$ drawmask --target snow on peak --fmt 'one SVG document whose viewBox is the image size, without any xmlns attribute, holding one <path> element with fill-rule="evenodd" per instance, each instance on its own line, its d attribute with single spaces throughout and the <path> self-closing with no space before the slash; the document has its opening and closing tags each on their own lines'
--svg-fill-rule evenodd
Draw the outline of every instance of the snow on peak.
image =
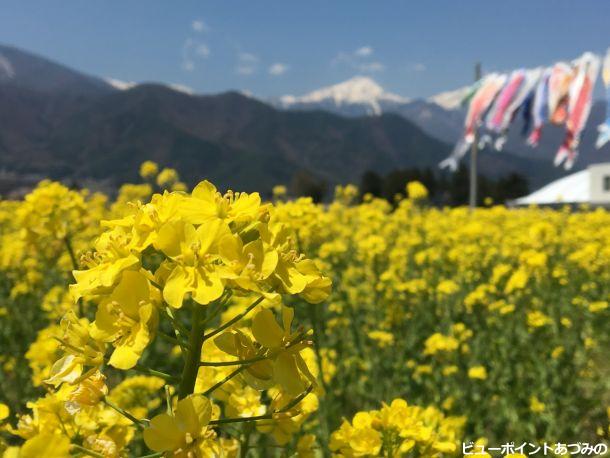
<svg viewBox="0 0 610 458">
<path fill-rule="evenodd" d="M 0 79 L 11 79 L 15 77 L 15 71 L 13 66 L 9 59 L 4 56 L 5 55 L 0 54 Z"/>
<path fill-rule="evenodd" d="M 124 81 L 117 79 L 108 77 L 104 79 L 107 83 L 116 89 L 123 91 L 131 89 L 139 85 L 139 83 L 131 81 Z M 194 95 L 194 90 L 186 85 L 174 83 L 166 83 L 165 86 L 175 91 L 183 93 L 189 95 Z"/>
<path fill-rule="evenodd" d="M 470 89 L 470 86 L 466 86 L 455 90 L 443 92 L 433 96 L 428 99 L 428 101 L 434 103 L 447 110 L 454 110 L 460 108 L 462 100 L 463 100 Z"/>
<path fill-rule="evenodd" d="M 173 90 L 179 92 L 181 92 L 188 95 L 193 95 L 195 94 L 194 90 L 190 87 L 182 84 L 174 83 L 167 84 L 167 88 L 168 87 Z"/>
<path fill-rule="evenodd" d="M 110 85 L 116 89 L 121 90 L 128 90 L 136 86 L 137 84 L 138 83 L 129 81 L 131 82 L 123 81 L 118 79 L 107 77 L 109 78 L 105 78 L 105 81 Z"/>
<path fill-rule="evenodd" d="M 383 88 L 376 82 L 372 78 L 364 76 L 355 76 L 343 82 L 316 90 L 302 96 L 285 95 L 280 98 L 281 104 L 285 107 L 297 104 L 312 104 L 331 101 L 338 107 L 343 105 L 354 104 L 368 105 L 373 113 L 377 115 L 381 114 L 381 102 L 404 103 L 408 102 L 408 99 L 393 93 L 385 92 Z"/>
</svg>

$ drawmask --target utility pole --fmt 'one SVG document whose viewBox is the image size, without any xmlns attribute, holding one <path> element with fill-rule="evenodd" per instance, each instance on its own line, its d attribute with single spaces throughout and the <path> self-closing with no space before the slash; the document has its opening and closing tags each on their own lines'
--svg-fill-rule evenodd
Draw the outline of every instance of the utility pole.
<svg viewBox="0 0 610 458">
<path fill-rule="evenodd" d="M 470 181 L 469 204 L 470 212 L 477 206 L 477 176 L 478 172 L 477 167 L 478 145 L 478 126 L 475 126 L 474 136 L 474 140 L 471 147 L 470 170 Z M 479 61 L 475 65 L 475 83 L 481 79 L 481 65 Z"/>
</svg>

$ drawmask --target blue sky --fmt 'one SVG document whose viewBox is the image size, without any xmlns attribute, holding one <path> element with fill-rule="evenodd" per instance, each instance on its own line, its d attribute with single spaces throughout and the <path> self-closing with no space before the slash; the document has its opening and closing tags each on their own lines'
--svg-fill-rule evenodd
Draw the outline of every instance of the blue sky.
<svg viewBox="0 0 610 458">
<path fill-rule="evenodd" d="M 299 94 L 361 74 L 370 75 L 388 90 L 408 97 L 424 97 L 468 84 L 473 78 L 473 62 L 481 60 L 484 70 L 508 70 L 516 67 L 549 64 L 558 59 L 571 59 L 588 50 L 602 53 L 610 44 L 610 0 L 532 0 L 490 1 L 476 0 L 364 1 L 310 0 L 306 1 L 256 0 L 211 1 L 129 0 L 84 1 L 0 0 L 0 42 L 30 50 L 90 74 L 128 81 L 156 81 L 185 85 L 203 94 L 231 89 L 246 90 L 260 97 Z"/>
</svg>

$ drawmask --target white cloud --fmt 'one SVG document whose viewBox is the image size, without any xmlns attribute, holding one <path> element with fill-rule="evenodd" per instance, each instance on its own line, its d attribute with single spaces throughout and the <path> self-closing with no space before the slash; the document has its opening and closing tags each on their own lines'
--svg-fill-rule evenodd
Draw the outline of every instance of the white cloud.
<svg viewBox="0 0 610 458">
<path fill-rule="evenodd" d="M 192 21 L 191 26 L 192 30 L 199 33 L 208 32 L 209 28 L 206 23 L 202 20 L 201 19 L 197 19 L 197 20 Z"/>
<path fill-rule="evenodd" d="M 343 52 L 339 52 L 331 61 L 331 65 L 336 65 L 344 63 L 348 63 L 354 60 L 353 59 L 349 54 Z"/>
<path fill-rule="evenodd" d="M 370 46 L 363 46 L 351 52 L 340 52 L 333 58 L 332 62 L 333 64 L 342 63 L 352 63 L 359 60 L 363 60 L 372 56 L 375 50 Z"/>
<path fill-rule="evenodd" d="M 240 61 L 240 62 L 249 63 L 258 63 L 259 61 L 259 57 L 251 53 L 241 52 L 238 57 Z"/>
<path fill-rule="evenodd" d="M 413 65 L 412 69 L 417 72 L 421 72 L 426 71 L 427 68 L 425 64 L 421 63 L 417 63 Z"/>
<path fill-rule="evenodd" d="M 287 64 L 277 62 L 279 63 L 277 63 L 272 64 L 269 68 L 269 74 L 273 76 L 278 76 L 282 75 L 288 71 L 289 67 Z"/>
<path fill-rule="evenodd" d="M 366 73 L 374 73 L 381 72 L 385 70 L 385 67 L 381 62 L 375 61 L 371 62 L 368 62 L 359 64 L 356 68 L 361 72 Z"/>
<path fill-rule="evenodd" d="M 203 43 L 200 43 L 195 46 L 194 51 L 195 54 L 200 57 L 205 58 L 209 57 L 210 53 L 210 49 L 207 45 Z"/>
<path fill-rule="evenodd" d="M 370 46 L 364 46 L 360 48 L 358 48 L 355 52 L 354 50 L 354 55 L 360 57 L 367 57 L 372 55 L 374 51 L 372 47 Z"/>
<path fill-rule="evenodd" d="M 236 67 L 236 71 L 238 74 L 246 76 L 254 74 L 256 72 L 260 60 L 259 57 L 251 53 L 243 52 L 238 53 L 238 62 Z"/>
<path fill-rule="evenodd" d="M 370 73 L 381 72 L 385 70 L 385 66 L 381 62 L 370 60 L 374 53 L 374 49 L 370 46 L 363 46 L 349 53 L 343 52 L 339 52 L 331 61 L 331 65 L 344 65 L 362 73 Z"/>
<path fill-rule="evenodd" d="M 255 72 L 255 68 L 252 66 L 243 65 L 239 65 L 236 67 L 236 71 L 238 74 L 246 76 L 251 75 Z"/>
<path fill-rule="evenodd" d="M 211 53 L 210 49 L 207 44 L 192 38 L 187 38 L 184 43 L 181 51 L 182 59 L 182 63 L 181 65 L 184 70 L 189 72 L 194 70 L 196 66 L 196 59 L 205 59 L 209 57 Z"/>
</svg>

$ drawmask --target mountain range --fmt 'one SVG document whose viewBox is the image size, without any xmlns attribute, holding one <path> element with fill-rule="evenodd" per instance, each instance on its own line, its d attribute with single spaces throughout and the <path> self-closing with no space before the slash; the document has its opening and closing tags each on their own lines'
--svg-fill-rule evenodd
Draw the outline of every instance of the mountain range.
<svg viewBox="0 0 610 458">
<path fill-rule="evenodd" d="M 97 189 L 112 189 L 126 181 L 137 180 L 137 168 L 142 161 L 149 159 L 177 169 L 186 182 L 192 184 L 204 178 L 210 179 L 223 188 L 268 191 L 276 184 L 292 182 L 296 173 L 307 173 L 329 184 L 358 182 L 365 171 L 385 173 L 398 168 L 434 168 L 449 152 L 461 129 L 463 114 L 455 105 L 459 91 L 442 94 L 427 100 L 413 100 L 386 92 L 372 80 L 361 77 L 299 97 L 289 96 L 274 100 L 261 100 L 236 92 L 207 95 L 194 94 L 182 87 L 157 84 L 132 84 L 90 76 L 44 58 L 13 47 L 0 46 L 0 193 L 5 193 L 45 177 L 67 180 Z M 523 173 L 535 187 L 562 173 L 550 166 L 548 157 L 516 153 L 507 147 L 507 152 L 481 154 L 481 173 L 496 177 L 512 172 Z"/>
<path fill-rule="evenodd" d="M 463 132 L 463 126 L 466 110 L 461 104 L 469 88 L 465 87 L 441 93 L 426 99 L 411 99 L 387 92 L 370 77 L 358 76 L 347 81 L 311 92 L 302 96 L 287 95 L 273 101 L 274 105 L 282 109 L 299 110 L 323 109 L 344 116 L 378 115 L 382 113 L 396 113 L 410 121 L 431 136 L 449 144 L 456 144 Z M 521 116 L 517 116 L 510 129 L 505 149 L 510 154 L 525 158 L 540 159 L 551 161 L 566 133 L 562 127 L 552 126 L 545 127 L 543 140 L 537 149 L 530 148 L 524 140 L 522 133 L 524 123 Z M 610 144 L 598 151 L 594 147 L 597 126 L 605 121 L 606 111 L 606 102 L 599 100 L 593 103 L 587 127 L 583 133 L 577 170 L 591 164 L 610 160 Z M 562 171 L 556 171 L 551 175 L 562 175 Z"/>
</svg>

